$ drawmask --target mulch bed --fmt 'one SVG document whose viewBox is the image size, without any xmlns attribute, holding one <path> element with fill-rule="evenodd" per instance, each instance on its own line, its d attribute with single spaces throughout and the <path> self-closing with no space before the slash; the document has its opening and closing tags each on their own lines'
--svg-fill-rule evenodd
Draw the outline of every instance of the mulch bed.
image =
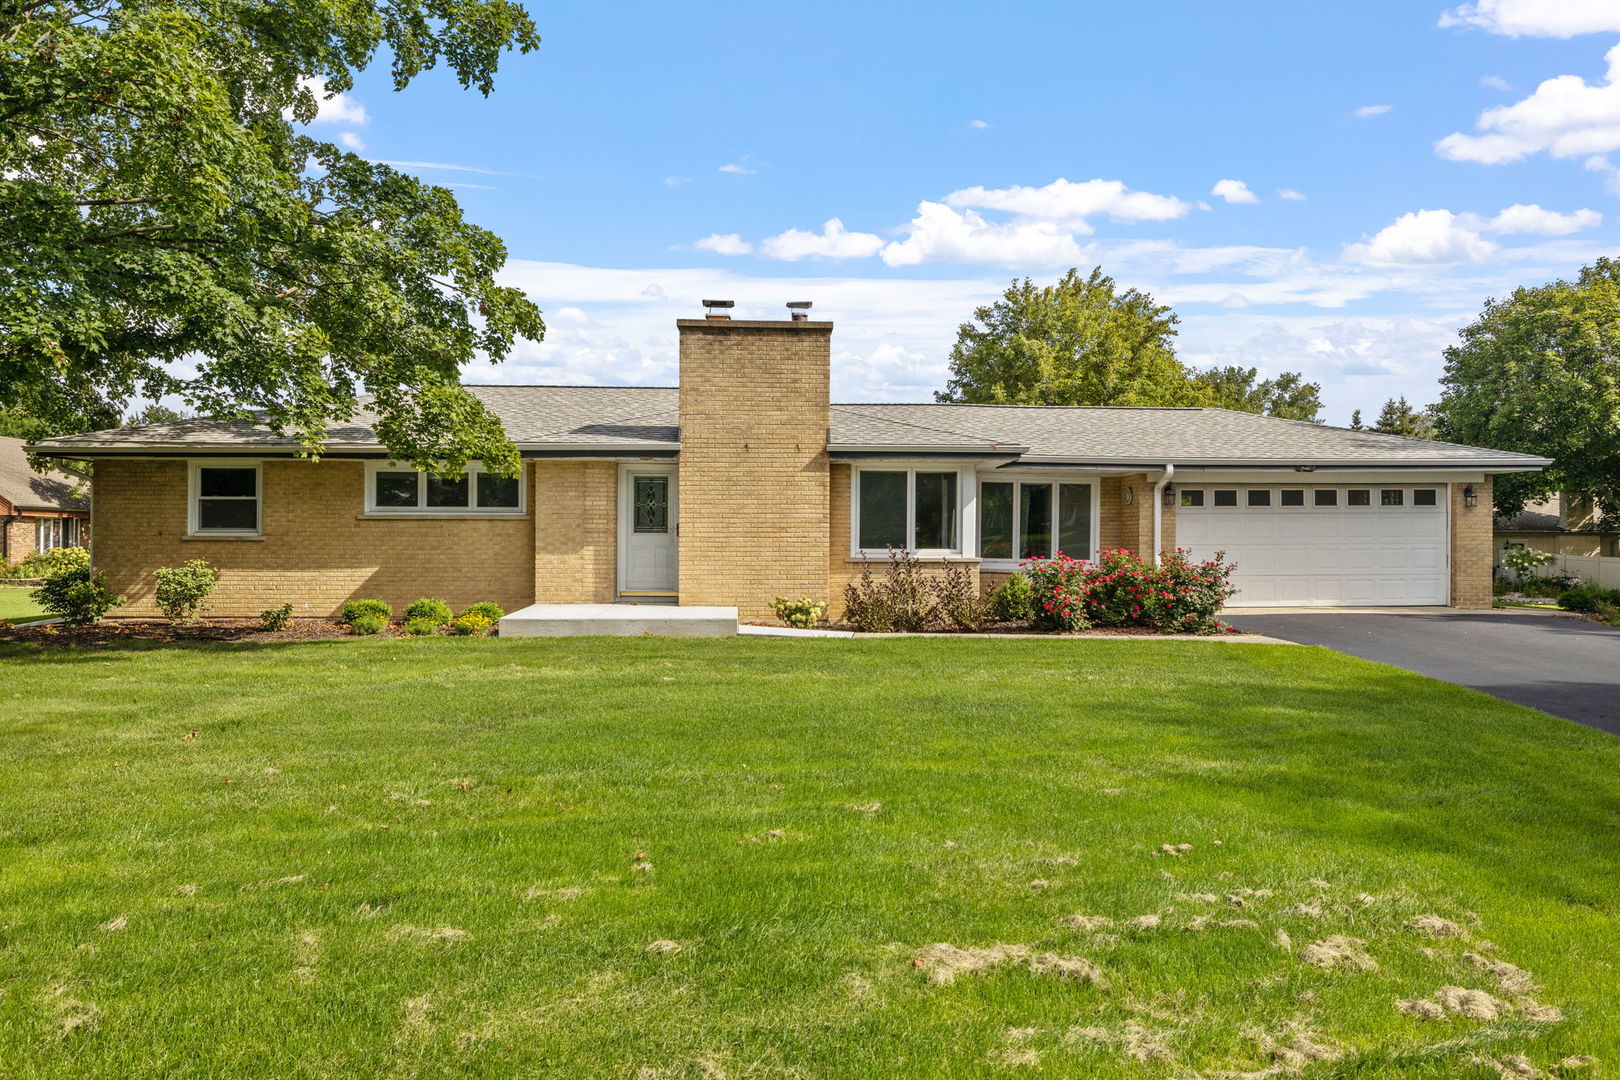
<svg viewBox="0 0 1620 1080">
<path fill-rule="evenodd" d="M 8 626 L 0 623 L 0 643 L 22 643 L 61 647 L 78 646 L 106 646 L 142 641 L 167 644 L 238 642 L 251 643 L 290 643 L 354 637 L 343 623 L 333 619 L 295 619 L 288 629 L 281 631 L 261 631 L 257 619 L 210 618 L 195 624 L 177 625 L 158 620 L 110 620 L 83 627 L 18 625 Z M 391 625 L 378 636 L 396 637 L 405 636 L 397 623 Z"/>
</svg>

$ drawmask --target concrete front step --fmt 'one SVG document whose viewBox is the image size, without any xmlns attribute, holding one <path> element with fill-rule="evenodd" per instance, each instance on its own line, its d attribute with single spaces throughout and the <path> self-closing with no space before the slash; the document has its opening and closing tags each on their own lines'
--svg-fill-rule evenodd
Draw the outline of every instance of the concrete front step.
<svg viewBox="0 0 1620 1080">
<path fill-rule="evenodd" d="M 727 607 L 609 604 L 535 604 L 506 615 L 498 624 L 500 637 L 536 636 L 658 636 L 703 637 L 735 636 L 738 632 L 738 608 Z"/>
</svg>

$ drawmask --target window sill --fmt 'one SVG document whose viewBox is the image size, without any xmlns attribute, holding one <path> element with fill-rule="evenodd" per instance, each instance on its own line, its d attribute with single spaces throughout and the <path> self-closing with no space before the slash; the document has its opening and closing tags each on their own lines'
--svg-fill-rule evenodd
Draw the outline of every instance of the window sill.
<svg viewBox="0 0 1620 1080">
<path fill-rule="evenodd" d="M 530 520 L 530 515 L 522 513 L 454 512 L 370 512 L 356 515 L 356 520 L 516 520 Z"/>
<path fill-rule="evenodd" d="M 262 542 L 267 538 L 261 534 L 204 533 L 188 533 L 179 537 L 183 541 L 233 541 Z"/>
<path fill-rule="evenodd" d="M 922 563 L 953 563 L 976 564 L 982 561 L 977 557 L 960 555 L 914 554 L 915 561 Z M 885 554 L 873 554 L 869 555 L 853 554 L 845 559 L 845 563 L 882 564 L 889 562 L 889 556 Z"/>
</svg>

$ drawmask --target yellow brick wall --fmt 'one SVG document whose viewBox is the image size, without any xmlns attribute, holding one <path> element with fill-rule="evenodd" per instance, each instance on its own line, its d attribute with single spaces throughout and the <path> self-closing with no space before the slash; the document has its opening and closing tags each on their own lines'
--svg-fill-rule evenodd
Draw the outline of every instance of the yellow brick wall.
<svg viewBox="0 0 1620 1080">
<path fill-rule="evenodd" d="M 537 603 L 611 603 L 617 599 L 617 559 L 618 463 L 610 461 L 535 461 L 530 467 L 533 477 L 531 508 L 535 510 L 534 537 L 535 541 L 533 595 Z"/>
<path fill-rule="evenodd" d="M 4 549 L 4 557 L 11 562 L 17 562 L 35 551 L 37 537 L 35 520 L 31 518 L 21 518 L 7 523 L 4 527 L 6 531 Z"/>
<path fill-rule="evenodd" d="M 844 589 L 859 580 L 865 567 L 870 567 L 874 579 L 887 574 L 889 560 L 885 557 L 870 559 L 851 559 L 852 466 L 845 464 L 832 464 L 830 473 L 831 481 L 827 575 L 829 608 L 828 617 L 835 620 L 842 617 L 844 610 Z M 950 561 L 966 568 L 977 589 L 983 589 L 977 559 L 955 559 Z M 919 559 L 928 576 L 941 576 L 945 571 L 946 559 Z"/>
<path fill-rule="evenodd" d="M 743 619 L 773 618 L 769 605 L 775 596 L 828 598 L 829 467 L 825 448 L 828 434 L 831 324 L 823 322 L 742 322 L 680 320 L 680 331 L 679 596 L 680 604 L 737 606 Z"/>
<path fill-rule="evenodd" d="M 115 617 L 154 616 L 152 569 L 202 557 L 221 571 L 210 615 L 243 617 L 292 601 L 295 616 L 331 616 L 350 598 L 381 598 L 399 611 L 421 596 L 440 596 L 456 608 L 491 599 L 510 611 L 532 602 L 535 582 L 534 524 L 529 519 L 360 519 L 364 506 L 364 465 L 358 461 L 265 461 L 263 468 L 262 539 L 187 539 L 188 466 L 184 461 L 110 459 L 96 464 L 94 563 L 131 603 L 112 612 Z M 530 508 L 536 507 L 531 477 Z"/>
<path fill-rule="evenodd" d="M 1495 547 L 1493 535 L 1492 480 L 1488 476 L 1483 482 L 1473 484 L 1478 502 L 1474 508 L 1466 507 L 1463 492 L 1468 485 L 1455 483 L 1450 485 L 1451 537 L 1451 576 L 1452 606 L 1462 608 L 1490 608 L 1493 602 L 1492 581 Z"/>
</svg>

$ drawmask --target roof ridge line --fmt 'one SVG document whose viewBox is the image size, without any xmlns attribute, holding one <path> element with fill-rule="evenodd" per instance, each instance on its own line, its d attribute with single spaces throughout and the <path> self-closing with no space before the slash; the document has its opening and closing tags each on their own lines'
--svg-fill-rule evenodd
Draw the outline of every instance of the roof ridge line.
<svg viewBox="0 0 1620 1080">
<path fill-rule="evenodd" d="M 1005 444 L 1012 445 L 1021 445 L 1006 439 L 998 440 L 988 439 L 981 435 L 976 435 L 957 430 L 916 423 L 904 420 L 884 418 L 884 422 L 926 431 L 936 432 L 984 442 L 992 446 Z M 847 406 L 829 404 L 829 410 L 847 408 Z"/>
</svg>

